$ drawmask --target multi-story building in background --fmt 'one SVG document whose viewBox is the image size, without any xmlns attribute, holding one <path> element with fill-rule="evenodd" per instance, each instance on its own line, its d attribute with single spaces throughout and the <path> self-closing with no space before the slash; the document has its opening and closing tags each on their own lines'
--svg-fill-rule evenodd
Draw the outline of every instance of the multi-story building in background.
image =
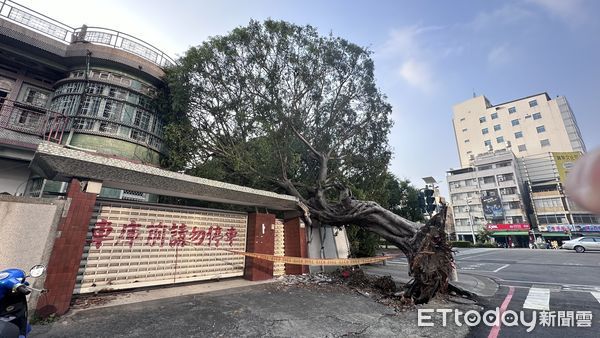
<svg viewBox="0 0 600 338">
<path fill-rule="evenodd" d="M 492 105 L 485 96 L 478 96 L 454 106 L 453 122 L 461 169 L 450 170 L 447 175 L 458 238 L 472 240 L 469 219 L 470 214 L 476 232 L 486 227 L 499 242 L 522 246 L 531 240 L 558 240 L 575 235 L 599 233 L 600 218 L 584 211 L 567 198 L 563 188 L 565 177 L 572 164 L 586 149 L 574 115 L 565 97 L 550 98 L 546 93 L 542 93 L 496 105 Z M 482 210 L 489 204 L 503 207 L 498 212 L 506 217 L 492 216 Z M 498 199 L 489 196 L 488 188 L 498 190 Z M 504 175 L 511 173 L 510 188 Z M 508 171 L 501 173 L 486 171 L 491 169 Z M 470 205 L 465 204 L 465 197 L 471 197 Z"/>
<path fill-rule="evenodd" d="M 43 140 L 57 142 L 69 147 L 83 149 L 102 154 L 153 165 L 159 165 L 159 155 L 164 152 L 162 116 L 151 103 L 162 84 L 163 68 L 174 63 L 172 59 L 155 47 L 130 35 L 109 29 L 85 26 L 74 28 L 49 18 L 11 1 L 4 1 L 0 13 L 0 166 L 3 170 L 0 176 L 0 191 L 15 195 L 42 195 L 44 191 L 49 193 L 64 191 L 65 183 L 52 182 L 33 176 L 27 168 L 37 146 Z M 103 196 L 148 200 L 148 195 L 132 191 L 116 190 L 104 187 Z"/>
<path fill-rule="evenodd" d="M 528 243 L 529 227 L 521 192 L 522 186 L 520 179 L 517 159 L 511 151 L 504 149 L 477 155 L 472 166 L 448 171 L 447 179 L 451 201 L 457 238 L 461 240 L 473 241 L 473 235 L 477 235 L 480 230 L 487 227 L 494 235 L 498 235 L 497 241 L 509 245 L 513 242 Z M 502 232 L 496 230 L 501 228 Z"/>
<path fill-rule="evenodd" d="M 491 104 L 485 96 L 478 96 L 453 106 L 453 123 L 461 167 L 468 167 L 476 155 L 487 152 L 491 149 L 505 149 L 510 146 L 517 157 L 522 157 L 550 152 L 569 152 L 573 151 L 586 152 L 585 146 L 574 115 L 565 97 L 561 96 L 551 99 L 547 93 L 542 93 L 495 105 Z"/>
</svg>

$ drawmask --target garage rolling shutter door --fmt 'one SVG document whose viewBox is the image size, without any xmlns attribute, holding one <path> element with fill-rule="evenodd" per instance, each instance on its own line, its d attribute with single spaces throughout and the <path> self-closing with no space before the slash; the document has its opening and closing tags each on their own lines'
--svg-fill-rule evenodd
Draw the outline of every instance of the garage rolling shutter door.
<svg viewBox="0 0 600 338">
<path fill-rule="evenodd" d="M 82 293 L 178 283 L 238 276 L 242 276 L 244 268 L 244 257 L 227 252 L 223 249 L 245 251 L 247 220 L 247 214 L 224 211 L 164 207 L 137 203 L 98 201 L 88 229 L 87 242 L 81 262 L 74 293 Z"/>
</svg>

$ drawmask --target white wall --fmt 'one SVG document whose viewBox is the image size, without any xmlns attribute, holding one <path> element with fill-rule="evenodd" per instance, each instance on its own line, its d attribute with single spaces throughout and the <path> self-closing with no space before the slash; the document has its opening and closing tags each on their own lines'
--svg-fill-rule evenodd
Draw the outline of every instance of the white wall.
<svg viewBox="0 0 600 338">
<path fill-rule="evenodd" d="M 56 235 L 58 223 L 61 217 L 66 200 L 5 196 L 0 195 L 0 271 L 9 268 L 18 268 L 28 272 L 33 265 L 40 264 L 47 265 L 50 257 Z M 30 280 L 34 287 L 43 288 L 44 277 Z M 30 307 L 34 307 L 38 294 L 33 292 L 30 301 Z"/>
<path fill-rule="evenodd" d="M 317 226 L 313 224 L 312 235 L 311 237 L 310 228 L 306 228 L 307 232 L 308 248 L 308 254 L 310 258 L 348 258 L 349 252 L 349 247 L 346 233 L 343 229 L 339 231 L 336 229 L 329 226 L 323 226 L 321 229 L 321 234 L 319 237 L 319 230 Z M 310 266 L 310 272 L 313 273 L 323 271 L 332 271 L 338 268 L 335 266 L 327 266 L 323 267 L 319 266 Z M 324 243 L 323 248 L 323 254 L 321 248 L 321 243 Z"/>
</svg>

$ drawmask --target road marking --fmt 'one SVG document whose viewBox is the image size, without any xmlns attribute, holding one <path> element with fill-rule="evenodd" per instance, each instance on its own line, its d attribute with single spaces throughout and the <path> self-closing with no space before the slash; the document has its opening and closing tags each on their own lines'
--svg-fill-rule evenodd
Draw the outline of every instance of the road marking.
<svg viewBox="0 0 600 338">
<path fill-rule="evenodd" d="M 502 315 L 506 310 L 513 296 L 515 288 L 511 286 L 510 285 L 507 295 L 504 300 L 500 308 L 498 318 L 496 318 L 496 321 L 494 325 L 490 331 L 488 338 L 497 338 L 497 337 L 499 333 L 501 324 L 501 320 L 500 319 Z"/>
<path fill-rule="evenodd" d="M 556 285 L 560 285 L 566 287 L 564 288 L 575 287 L 582 287 L 593 288 L 596 290 L 600 291 L 600 286 L 594 285 L 573 284 L 569 284 L 550 282 L 533 281 L 515 280 L 510 280 L 504 279 L 497 277 L 497 279 L 502 281 L 504 282 L 523 283 L 532 284 L 541 284 Z M 487 272 L 485 271 L 480 271 L 483 272 Z"/>
<path fill-rule="evenodd" d="M 388 264 L 404 265 L 408 265 L 408 263 L 404 262 L 396 261 L 392 261 L 388 260 L 387 263 Z"/>
<path fill-rule="evenodd" d="M 507 264 L 493 271 L 494 272 L 498 272 L 503 269 L 511 265 L 509 264 Z"/>
<path fill-rule="evenodd" d="M 600 302 L 600 292 L 591 292 L 591 294 L 595 297 L 598 302 Z"/>
<path fill-rule="evenodd" d="M 523 308 L 540 310 L 544 310 L 549 311 L 550 289 L 538 288 L 531 287 L 527 297 L 524 303 Z"/>
</svg>

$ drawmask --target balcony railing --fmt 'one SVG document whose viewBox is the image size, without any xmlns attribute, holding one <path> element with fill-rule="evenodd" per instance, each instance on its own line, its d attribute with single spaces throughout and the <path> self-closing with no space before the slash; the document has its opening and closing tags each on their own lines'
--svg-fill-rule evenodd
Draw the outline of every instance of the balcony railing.
<svg viewBox="0 0 600 338">
<path fill-rule="evenodd" d="M 18 102 L 6 100 L 2 104 L 0 108 L 0 127 L 20 132 L 38 136 L 42 136 L 48 116 L 46 109 L 31 106 Z"/>
<path fill-rule="evenodd" d="M 152 45 L 140 39 L 119 31 L 98 27 L 88 27 L 84 26 L 77 28 L 72 27 L 46 16 L 29 8 L 9 0 L 3 0 L 0 4 L 0 17 L 9 21 L 38 32 L 48 37 L 68 45 L 76 41 L 86 41 L 95 44 L 102 45 L 125 51 L 143 58 L 163 68 L 168 66 L 175 65 L 175 61 L 170 57 Z"/>
<path fill-rule="evenodd" d="M 555 191 L 549 191 L 533 192 L 532 195 L 533 198 L 540 197 L 548 197 L 553 196 L 551 197 L 557 196 L 561 196 L 561 194 L 559 191 L 553 190 Z"/>
<path fill-rule="evenodd" d="M 17 101 L 5 100 L 0 105 L 0 128 L 7 129 L 40 137 L 42 138 L 46 135 L 51 135 L 63 129 L 67 121 L 67 117 L 44 108 Z"/>
</svg>

